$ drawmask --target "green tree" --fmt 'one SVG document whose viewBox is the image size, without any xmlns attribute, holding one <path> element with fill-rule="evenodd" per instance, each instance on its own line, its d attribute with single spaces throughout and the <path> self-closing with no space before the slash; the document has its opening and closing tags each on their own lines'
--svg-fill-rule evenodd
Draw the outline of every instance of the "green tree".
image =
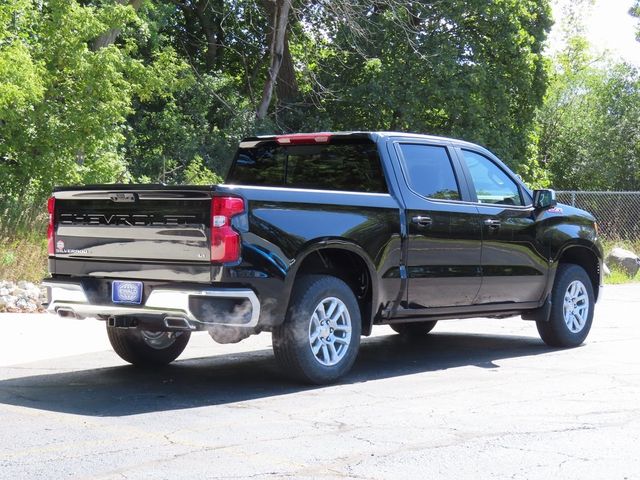
<svg viewBox="0 0 640 480">
<path fill-rule="evenodd" d="M 3 140 L 0 145 L 0 188 L 6 197 L 22 197 L 29 192 L 41 198 L 57 183 L 113 181 L 126 175 L 126 165 L 118 146 L 122 140 L 123 125 L 130 108 L 130 97 L 138 87 L 131 74 L 138 66 L 128 58 L 126 50 L 112 45 L 95 51 L 90 48 L 90 42 L 115 25 L 124 25 L 136 18 L 130 7 L 117 4 L 100 8 L 80 6 L 76 1 L 51 0 L 39 7 L 33 2 L 13 0 L 3 8 L 1 31 L 4 39 L 0 47 L 0 65 L 9 62 L 9 67 L 0 67 L 3 91 L 8 91 L 8 99 L 1 102 L 9 108 L 0 108 L 0 127 Z M 17 72 L 12 67 L 12 61 L 17 58 L 21 65 Z M 7 72 L 17 77 L 14 81 L 6 80 Z M 16 84 L 22 85 L 22 89 L 11 88 Z"/>
<path fill-rule="evenodd" d="M 307 66 L 301 73 L 308 75 L 307 83 L 313 83 L 306 103 L 318 105 L 321 117 L 286 115 L 292 109 L 283 106 L 285 124 L 294 116 L 293 126 L 309 124 L 329 129 L 398 130 L 450 135 L 481 143 L 494 150 L 512 166 L 535 177 L 535 111 L 542 103 L 547 82 L 546 63 L 542 53 L 543 43 L 551 24 L 549 7 L 546 1 L 454 1 L 435 3 L 410 2 L 354 2 L 331 4 L 334 10 L 320 14 L 314 5 L 303 11 L 306 16 L 304 30 L 316 55 L 301 62 Z M 345 12 L 334 11 L 341 5 L 352 10 Z"/>
<path fill-rule="evenodd" d="M 631 15 L 637 18 L 640 18 L 640 0 L 636 0 L 632 7 L 630 8 L 629 13 Z M 636 38 L 639 42 L 640 40 L 640 25 L 637 29 Z"/>
<path fill-rule="evenodd" d="M 557 56 L 550 86 L 544 105 L 539 114 L 540 128 L 540 163 L 549 169 L 553 185 L 559 189 L 600 190 L 640 190 L 640 92 L 640 71 L 624 63 L 596 62 L 589 56 L 587 43 L 583 38 L 577 37 L 571 40 L 566 50 Z"/>
<path fill-rule="evenodd" d="M 191 182 L 194 168 L 224 175 L 239 138 L 252 134 L 327 129 L 396 129 L 456 136 L 488 145 L 529 179 L 541 179 L 536 156 L 537 131 L 532 119 L 543 97 L 547 81 L 542 46 L 550 24 L 548 0 L 452 0 L 448 2 L 421 2 L 342 0 L 313 2 L 222 0 L 5 0 L 0 7 L 0 190 L 5 199 L 43 199 L 55 184 L 131 181 Z"/>
</svg>

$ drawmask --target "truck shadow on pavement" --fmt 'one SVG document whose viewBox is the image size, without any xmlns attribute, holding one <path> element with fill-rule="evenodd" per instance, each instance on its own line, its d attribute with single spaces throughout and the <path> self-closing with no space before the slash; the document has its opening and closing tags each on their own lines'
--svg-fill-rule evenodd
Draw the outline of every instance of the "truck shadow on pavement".
<svg viewBox="0 0 640 480">
<path fill-rule="evenodd" d="M 122 416 L 225 404 L 288 394 L 322 387 L 310 387 L 292 383 L 279 371 L 271 350 L 264 350 L 183 360 L 164 368 L 149 370 L 142 370 L 128 366 L 68 371 L 0 380 L 0 403 L 43 410 L 93 416 Z M 543 354 L 554 350 L 543 345 L 539 339 L 531 337 L 474 335 L 469 334 L 433 333 L 424 338 L 409 340 L 398 335 L 382 336 L 364 339 L 357 362 L 352 370 L 340 383 L 344 385 L 420 373 L 425 373 L 467 366 L 477 366 L 483 368 L 500 368 L 495 362 L 499 360 Z M 420 382 L 429 382 L 428 377 L 422 376 Z M 84 356 L 74 357 L 81 361 Z"/>
</svg>

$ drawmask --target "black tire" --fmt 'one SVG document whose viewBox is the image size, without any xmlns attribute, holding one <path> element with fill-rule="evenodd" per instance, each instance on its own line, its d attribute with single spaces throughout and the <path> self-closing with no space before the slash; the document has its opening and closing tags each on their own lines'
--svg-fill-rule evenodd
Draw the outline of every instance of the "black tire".
<svg viewBox="0 0 640 480">
<path fill-rule="evenodd" d="M 593 319 L 595 302 L 592 283 L 586 271 L 580 266 L 573 264 L 560 264 L 557 271 L 552 292 L 552 302 L 549 322 L 537 321 L 536 326 L 543 341 L 550 346 L 564 348 L 575 347 L 583 343 L 589 333 Z M 572 285 L 576 285 L 584 291 L 585 300 L 588 310 L 580 318 L 587 316 L 582 322 L 578 321 L 579 312 L 583 302 L 569 302 L 568 312 L 576 311 L 576 314 L 569 313 L 565 315 L 565 296 L 571 297 L 569 289 Z"/>
<path fill-rule="evenodd" d="M 402 323 L 390 324 L 390 326 L 394 331 L 403 336 L 412 337 L 417 337 L 424 336 L 431 332 L 437 323 L 437 321 L 426 321 L 422 322 Z"/>
<path fill-rule="evenodd" d="M 272 334 L 272 341 L 275 357 L 280 365 L 288 375 L 299 381 L 311 384 L 326 384 L 336 381 L 350 370 L 356 358 L 360 344 L 361 326 L 361 315 L 355 295 L 346 283 L 336 277 L 320 275 L 308 275 L 297 280 L 293 290 L 291 302 L 283 324 L 275 328 Z M 333 314 L 324 317 L 328 322 L 323 321 L 322 314 L 317 314 L 316 310 L 321 308 L 327 313 L 326 306 Z M 347 338 L 347 320 L 350 325 L 350 332 Z M 347 313 L 335 316 L 342 309 Z"/>
<path fill-rule="evenodd" d="M 107 332 L 109 340 L 114 350 L 123 360 L 137 366 L 145 366 L 143 367 L 166 365 L 172 362 L 183 352 L 189 341 L 190 337 L 190 332 L 171 332 L 145 333 L 138 329 L 124 329 L 109 327 L 107 325 Z M 157 335 L 160 333 L 164 335 L 158 338 L 164 338 L 166 346 L 164 346 L 160 343 L 153 346 L 153 342 L 149 340 L 149 336 Z"/>
</svg>

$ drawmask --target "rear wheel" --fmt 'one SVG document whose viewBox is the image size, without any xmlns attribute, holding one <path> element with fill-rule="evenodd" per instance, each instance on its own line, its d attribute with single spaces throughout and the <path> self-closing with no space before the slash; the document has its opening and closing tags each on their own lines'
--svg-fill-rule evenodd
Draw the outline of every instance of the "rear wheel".
<svg viewBox="0 0 640 480">
<path fill-rule="evenodd" d="M 577 265 L 571 264 L 561 264 L 558 268 L 552 292 L 552 303 L 550 317 L 548 322 L 536 321 L 538 331 L 542 339 L 547 345 L 555 347 L 574 347 L 583 343 L 591 328 L 594 312 L 594 299 L 593 288 L 589 277 L 584 269 Z"/>
<path fill-rule="evenodd" d="M 399 323 L 395 324 L 390 324 L 390 326 L 393 330 L 401 335 L 409 337 L 418 337 L 426 335 L 431 332 L 437 323 L 437 321 L 427 321 L 425 322 Z"/>
<path fill-rule="evenodd" d="M 359 307 L 353 292 L 342 280 L 331 276 L 309 275 L 301 278 L 294 288 L 291 304 L 283 324 L 275 328 L 272 335 L 274 353 L 278 362 L 292 377 L 305 383 L 322 384 L 333 382 L 348 372 L 355 360 L 360 345 L 361 321 Z"/>
<path fill-rule="evenodd" d="M 136 366 L 153 366 L 169 364 L 177 358 L 183 351 L 188 343 L 190 336 L 190 332 L 156 332 L 137 329 L 124 329 L 107 327 L 108 338 L 115 352 L 124 360 Z"/>
</svg>

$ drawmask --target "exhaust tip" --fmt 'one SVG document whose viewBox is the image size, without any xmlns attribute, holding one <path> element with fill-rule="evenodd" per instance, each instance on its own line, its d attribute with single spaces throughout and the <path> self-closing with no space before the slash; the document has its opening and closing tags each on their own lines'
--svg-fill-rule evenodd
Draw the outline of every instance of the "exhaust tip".
<svg viewBox="0 0 640 480">
<path fill-rule="evenodd" d="M 182 317 L 164 317 L 164 323 L 167 328 L 176 330 L 194 330 L 194 329 L 186 318 Z"/>
<path fill-rule="evenodd" d="M 67 308 L 58 308 L 56 311 L 59 317 L 64 318 L 72 318 L 77 319 L 79 318 L 75 312 L 71 309 Z"/>
</svg>

